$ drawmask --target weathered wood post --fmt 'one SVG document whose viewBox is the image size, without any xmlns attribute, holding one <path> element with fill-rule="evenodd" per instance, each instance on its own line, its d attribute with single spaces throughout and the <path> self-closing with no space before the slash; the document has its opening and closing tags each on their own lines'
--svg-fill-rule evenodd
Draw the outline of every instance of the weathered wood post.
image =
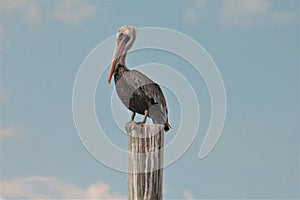
<svg viewBox="0 0 300 200">
<path fill-rule="evenodd" d="M 128 176 L 128 200 L 162 200 L 163 171 L 163 157 L 164 135 L 164 126 L 157 124 L 150 124 L 138 125 L 132 122 L 126 123 L 126 130 L 128 134 L 129 139 L 129 143 Z"/>
</svg>

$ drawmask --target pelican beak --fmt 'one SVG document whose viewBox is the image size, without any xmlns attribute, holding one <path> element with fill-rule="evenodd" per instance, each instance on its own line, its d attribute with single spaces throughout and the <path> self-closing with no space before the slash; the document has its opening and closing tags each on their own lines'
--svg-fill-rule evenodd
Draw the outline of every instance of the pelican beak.
<svg viewBox="0 0 300 200">
<path fill-rule="evenodd" d="M 122 56 L 127 52 L 124 52 L 126 42 L 128 42 L 129 38 L 130 37 L 123 35 L 125 36 L 122 36 L 121 40 L 117 41 L 116 48 L 115 46 L 114 54 L 112 59 L 112 63 L 110 68 L 110 72 L 108 78 L 108 84 L 110 84 L 111 79 L 117 64 L 118 64 L 118 62 L 121 56 Z"/>
</svg>

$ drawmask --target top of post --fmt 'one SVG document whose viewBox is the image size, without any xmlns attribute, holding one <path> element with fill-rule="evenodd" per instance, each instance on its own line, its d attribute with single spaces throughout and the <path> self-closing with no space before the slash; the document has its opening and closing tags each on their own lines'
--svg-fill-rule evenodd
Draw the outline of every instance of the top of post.
<svg viewBox="0 0 300 200">
<path fill-rule="evenodd" d="M 127 124 L 126 122 L 125 128 L 127 132 L 128 135 L 132 137 L 146 138 L 155 136 L 157 134 L 164 134 L 164 125 L 160 124 L 138 124 L 134 122 L 128 122 Z"/>
</svg>

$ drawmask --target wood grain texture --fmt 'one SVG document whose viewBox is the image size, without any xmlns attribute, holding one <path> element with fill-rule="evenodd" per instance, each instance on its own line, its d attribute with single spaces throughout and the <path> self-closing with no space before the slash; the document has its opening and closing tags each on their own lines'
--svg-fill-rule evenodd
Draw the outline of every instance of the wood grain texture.
<svg viewBox="0 0 300 200">
<path fill-rule="evenodd" d="M 129 153 L 128 164 L 128 200 L 158 200 L 162 199 L 163 171 L 163 156 L 164 134 L 164 125 L 156 124 L 146 124 L 142 126 L 131 122 L 126 124 L 126 130 L 128 134 L 129 141 L 128 146 Z"/>
</svg>

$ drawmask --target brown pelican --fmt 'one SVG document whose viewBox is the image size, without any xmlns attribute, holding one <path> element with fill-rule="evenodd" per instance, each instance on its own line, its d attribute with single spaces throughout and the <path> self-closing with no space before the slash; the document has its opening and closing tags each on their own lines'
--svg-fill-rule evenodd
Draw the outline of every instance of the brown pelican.
<svg viewBox="0 0 300 200">
<path fill-rule="evenodd" d="M 143 74 L 136 70 L 130 70 L 126 67 L 125 62 L 126 55 L 128 51 L 132 46 L 135 40 L 136 36 L 136 31 L 135 27 L 125 25 L 120 28 L 117 33 L 116 40 L 116 45 L 109 74 L 108 81 L 109 84 L 113 75 L 114 75 L 114 79 L 117 93 L 122 102 L 128 109 L 132 111 L 131 121 L 133 121 L 136 113 L 144 115 L 144 120 L 139 124 L 145 124 L 147 117 L 151 118 L 154 124 L 164 124 L 164 130 L 167 131 L 171 128 L 168 122 L 168 112 L 165 98 L 161 89 L 158 84 L 154 82 L 149 78 Z"/>
</svg>

